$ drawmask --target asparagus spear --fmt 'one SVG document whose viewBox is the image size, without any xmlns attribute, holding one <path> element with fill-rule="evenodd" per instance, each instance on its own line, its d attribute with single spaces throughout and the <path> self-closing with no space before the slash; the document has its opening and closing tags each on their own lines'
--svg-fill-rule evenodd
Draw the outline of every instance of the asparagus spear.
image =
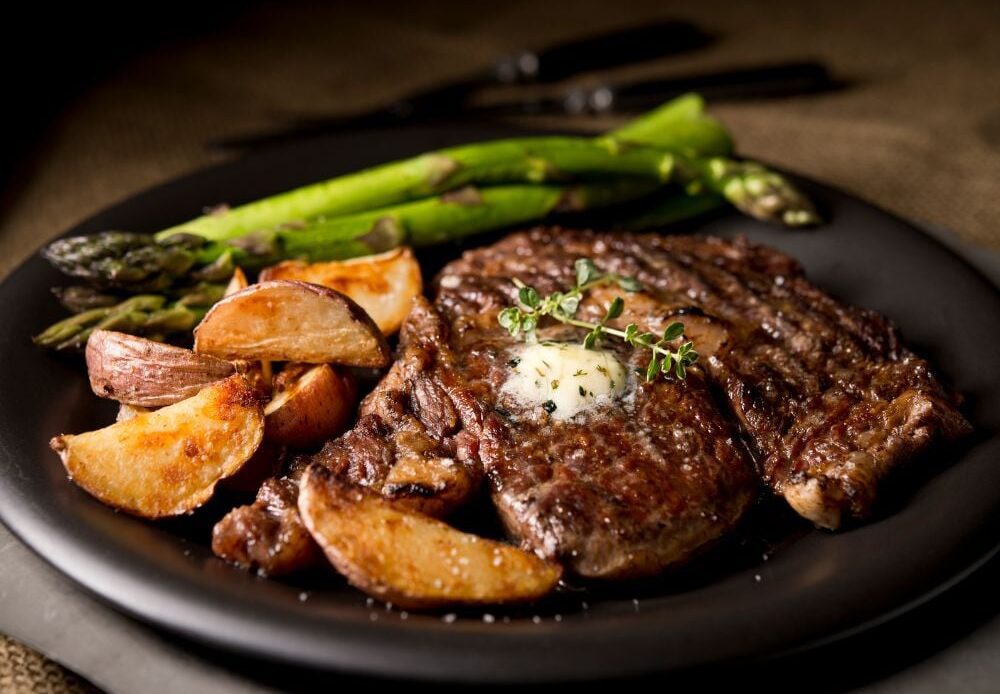
<svg viewBox="0 0 1000 694">
<path fill-rule="evenodd" d="M 188 333 L 194 328 L 212 305 L 222 298 L 226 285 L 201 283 L 184 291 L 176 300 L 168 302 L 168 297 L 162 294 L 142 294 L 134 296 L 114 305 L 85 310 L 51 326 L 32 339 L 36 344 L 59 351 L 79 349 L 85 346 L 88 337 L 94 330 L 105 329 L 141 335 L 160 340 L 177 333 Z"/>
<path fill-rule="evenodd" d="M 621 142 L 638 143 L 666 148 L 676 153 L 675 179 L 686 182 L 689 194 L 697 200 L 663 203 L 674 210 L 711 208 L 710 197 L 700 197 L 703 190 L 720 196 L 751 217 L 792 227 L 810 226 L 818 223 L 820 219 L 810 201 L 784 177 L 758 163 L 731 159 L 732 141 L 723 126 L 704 112 L 704 101 L 698 94 L 687 94 L 637 118 L 607 136 Z M 651 214 L 649 221 L 660 215 Z"/>
<path fill-rule="evenodd" d="M 722 158 L 732 148 L 727 132 L 704 112 L 701 98 L 693 95 L 676 100 L 598 139 L 564 137 L 518 138 L 457 147 L 390 164 L 285 193 L 221 213 L 205 216 L 151 236 L 114 232 L 57 241 L 43 251 L 46 257 L 65 272 L 105 288 L 155 292 L 201 280 L 219 281 L 230 275 L 235 262 L 252 267 L 291 257 L 321 260 L 368 254 L 403 243 L 418 245 L 437 243 L 469 234 L 537 219 L 559 209 L 591 209 L 639 197 L 668 180 L 683 184 L 686 192 L 659 201 L 658 207 L 642 218 L 624 221 L 635 226 L 663 223 L 702 212 L 726 199 L 750 215 L 795 226 L 816 220 L 810 204 L 785 179 L 759 165 Z M 118 307 L 101 307 L 105 313 L 87 312 L 53 327 L 53 334 L 70 344 L 64 330 L 76 335 L 93 321 L 124 320 Z M 191 312 L 172 304 L 166 324 L 184 331 Z M 573 178 L 604 178 L 607 183 L 570 186 L 551 184 Z M 128 321 L 140 332 L 149 323 L 130 309 Z M 522 183 L 477 189 L 468 183 Z M 441 191 L 453 191 L 415 201 L 410 198 Z M 409 201 L 372 209 L 377 203 Z"/>
<path fill-rule="evenodd" d="M 310 185 L 235 208 L 208 214 L 160 232 L 155 237 L 162 241 L 180 232 L 196 234 L 214 242 L 240 236 L 248 232 L 320 215 L 334 216 L 374 209 L 472 184 L 551 181 L 565 174 L 597 173 L 602 175 L 633 173 L 637 164 L 644 173 L 649 165 L 659 174 L 656 154 L 651 162 L 635 151 L 626 156 L 606 157 L 599 143 L 582 138 L 572 142 L 551 137 L 546 141 L 524 141 L 512 140 L 455 147 Z M 694 93 L 677 98 L 611 133 L 609 137 L 625 142 L 652 145 L 674 152 L 704 156 L 728 155 L 732 148 L 731 138 L 719 123 L 705 113 L 703 99 Z"/>
<path fill-rule="evenodd" d="M 242 265 L 267 264 L 284 257 L 304 257 L 311 260 L 326 260 L 367 255 L 405 244 L 421 246 L 459 239 L 466 235 L 542 218 L 554 213 L 578 212 L 639 198 L 657 189 L 655 184 L 630 178 L 604 183 L 565 185 L 529 185 L 497 186 L 480 190 L 469 186 L 440 196 L 341 218 L 316 220 L 304 228 L 274 230 L 258 235 L 243 247 L 214 244 L 201 249 L 203 255 L 226 247 L 225 252 Z M 60 350 L 82 347 L 92 330 L 102 328 L 159 337 L 191 331 L 210 305 L 221 298 L 221 285 L 201 285 L 167 307 L 164 295 L 137 295 L 117 305 L 85 311 L 53 325 L 35 338 L 36 344 Z"/>
<path fill-rule="evenodd" d="M 719 122 L 705 113 L 703 98 L 697 94 L 688 94 L 677 98 L 633 120 L 608 134 L 619 141 L 657 146 L 685 155 L 706 157 L 731 155 L 733 147 L 729 134 Z"/>
<path fill-rule="evenodd" d="M 497 186 L 479 189 L 470 186 L 440 196 L 377 211 L 311 223 L 301 230 L 281 235 L 281 257 L 303 257 L 311 261 L 349 258 L 383 251 L 402 245 L 425 246 L 460 239 L 467 235 L 540 219 L 559 212 L 580 212 L 640 198 L 656 190 L 657 184 L 639 180 L 625 179 L 606 183 L 577 184 L 563 186 L 550 184 Z"/>
<path fill-rule="evenodd" d="M 299 188 L 238 207 L 209 214 L 159 232 L 155 238 L 161 242 L 176 234 L 195 234 L 211 241 L 224 241 L 253 231 L 320 216 L 335 217 L 381 208 L 438 194 L 467 185 L 563 181 L 579 177 L 643 176 L 665 181 L 669 180 L 673 164 L 671 153 L 663 148 L 641 147 L 622 148 L 610 143 L 583 137 L 536 137 L 506 139 L 453 147 L 382 165 Z"/>
<path fill-rule="evenodd" d="M 721 196 L 746 215 L 763 221 L 775 223 L 794 228 L 817 225 L 821 220 L 810 200 L 782 175 L 754 161 L 740 161 L 718 157 L 708 159 L 692 158 L 678 162 L 677 180 L 686 181 L 688 193 L 694 195 L 707 190 Z"/>
<path fill-rule="evenodd" d="M 225 228 L 200 225 L 194 235 L 190 226 L 168 230 L 153 237 L 116 232 L 56 241 L 43 251 L 47 259 L 68 274 L 101 286 L 139 291 L 158 291 L 189 275 L 195 266 L 203 276 L 216 260 L 230 273 L 229 254 L 240 263 L 252 266 L 289 257 L 345 257 L 372 252 L 370 243 L 341 246 L 334 252 L 319 248 L 330 243 L 318 230 L 352 228 L 362 219 L 385 217 L 387 209 L 436 200 L 432 197 L 347 215 L 341 212 L 300 220 L 289 218 L 231 237 L 234 230 L 250 227 L 249 218 L 270 222 L 294 211 L 318 209 L 322 190 L 336 200 L 345 189 L 356 199 L 374 200 L 408 196 L 431 189 L 455 190 L 455 186 L 479 183 L 560 181 L 572 177 L 623 181 L 626 187 L 638 187 L 637 179 L 659 185 L 671 180 L 684 184 L 692 194 L 704 189 L 717 193 L 751 216 L 792 226 L 804 226 L 818 221 L 810 202 L 781 176 L 759 165 L 717 157 L 709 159 L 672 153 L 658 148 L 627 143 L 610 136 L 599 140 L 565 137 L 518 138 L 465 146 L 379 167 L 259 201 L 230 212 L 245 221 Z M 504 186 L 524 199 L 524 210 L 532 210 L 532 185 Z M 545 216 L 539 215 L 502 223 L 478 220 L 473 224 L 477 232 Z M 371 185 L 372 196 L 361 196 L 362 179 Z M 201 218 L 210 225 L 228 216 Z M 441 167 L 442 156 L 452 164 Z M 478 211 L 493 211 L 489 204 Z M 447 240 L 441 233 L 435 239 Z"/>
<path fill-rule="evenodd" d="M 33 338 L 36 344 L 57 350 L 79 349 L 83 347 L 91 332 L 96 329 L 108 329 L 137 334 L 146 333 L 145 326 L 152 316 L 161 315 L 166 299 L 163 295 L 136 295 L 112 307 L 92 309 L 75 315 L 51 326 L 42 333 Z M 192 312 L 188 321 L 190 330 L 196 325 L 201 316 Z M 173 315 L 171 327 L 181 322 Z"/>
</svg>

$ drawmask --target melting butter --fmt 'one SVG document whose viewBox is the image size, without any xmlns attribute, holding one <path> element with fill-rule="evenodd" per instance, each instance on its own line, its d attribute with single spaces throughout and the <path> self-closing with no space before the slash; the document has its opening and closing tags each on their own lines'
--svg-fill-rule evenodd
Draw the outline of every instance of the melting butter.
<svg viewBox="0 0 1000 694">
<path fill-rule="evenodd" d="M 515 351 L 509 363 L 510 374 L 501 389 L 501 394 L 526 408 L 543 407 L 555 419 L 566 420 L 593 406 L 610 403 L 626 390 L 628 375 L 626 369 L 610 352 L 585 348 L 579 344 L 543 342 L 524 346 Z"/>
</svg>

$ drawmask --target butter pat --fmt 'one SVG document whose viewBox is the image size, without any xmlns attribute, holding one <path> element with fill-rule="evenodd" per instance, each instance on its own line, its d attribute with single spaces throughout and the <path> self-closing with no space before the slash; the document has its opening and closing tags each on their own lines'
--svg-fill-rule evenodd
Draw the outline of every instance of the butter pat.
<svg viewBox="0 0 1000 694">
<path fill-rule="evenodd" d="M 515 351 L 509 363 L 510 374 L 501 389 L 501 395 L 525 408 L 543 407 L 556 420 L 566 420 L 596 405 L 609 404 L 625 392 L 628 376 L 626 369 L 610 352 L 586 348 L 578 344 L 546 342 L 524 346 Z"/>
</svg>

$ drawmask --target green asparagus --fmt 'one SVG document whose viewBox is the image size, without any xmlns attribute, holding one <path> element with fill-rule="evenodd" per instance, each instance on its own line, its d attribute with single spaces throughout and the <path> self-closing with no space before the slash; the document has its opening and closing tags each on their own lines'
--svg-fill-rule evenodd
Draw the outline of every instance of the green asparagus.
<svg viewBox="0 0 1000 694">
<path fill-rule="evenodd" d="M 159 232 L 156 237 L 160 242 L 178 233 L 196 234 L 212 241 L 226 240 L 249 232 L 321 215 L 336 216 L 379 208 L 470 184 L 552 181 L 566 175 L 588 174 L 609 175 L 641 172 L 647 174 L 651 165 L 655 174 L 663 176 L 654 153 L 631 152 L 626 156 L 610 156 L 600 144 L 586 138 L 538 138 L 474 144 L 451 148 L 324 181 L 230 209 L 223 208 Z M 608 134 L 610 138 L 636 144 L 644 144 L 691 156 L 721 156 L 731 154 L 732 142 L 722 125 L 705 113 L 702 97 L 692 94 L 678 98 Z"/>
<path fill-rule="evenodd" d="M 620 141 L 650 145 L 663 148 L 683 155 L 707 157 L 732 155 L 733 146 L 729 134 L 719 122 L 704 112 L 704 101 L 700 95 L 689 94 L 677 98 L 635 119 L 607 135 Z"/>
<path fill-rule="evenodd" d="M 242 247 L 211 243 L 200 250 L 203 260 L 222 250 L 244 267 L 258 267 L 288 257 L 301 257 L 314 261 L 354 257 L 380 252 L 404 244 L 423 246 L 458 239 L 466 235 L 542 218 L 552 213 L 581 211 L 637 199 L 657 189 L 657 184 L 642 180 L 623 179 L 604 183 L 565 185 L 531 185 L 497 186 L 480 190 L 469 186 L 440 196 L 341 218 L 315 220 L 303 228 L 271 230 Z M 189 332 L 211 304 L 221 298 L 221 286 L 202 283 L 168 306 L 164 295 L 138 295 L 118 305 L 85 311 L 52 326 L 35 338 L 37 344 L 59 350 L 82 347 L 91 330 L 102 328 L 150 336 Z"/>
<path fill-rule="evenodd" d="M 228 210 L 224 209 L 159 232 L 155 239 L 163 241 L 176 234 L 195 234 L 211 241 L 225 241 L 253 231 L 320 216 L 335 217 L 386 207 L 438 194 L 468 185 L 506 184 L 519 182 L 536 183 L 571 180 L 579 177 L 596 178 L 639 176 L 669 181 L 673 164 L 671 153 L 662 148 L 644 147 L 620 147 L 611 142 L 578 137 L 537 137 L 499 140 L 450 148 L 379 166 L 307 186 Z"/>
<path fill-rule="evenodd" d="M 237 264 L 252 270 L 290 257 L 315 261 L 368 255 L 403 244 L 420 246 L 458 239 L 467 235 L 545 218 L 553 212 L 593 210 L 644 197 L 656 198 L 652 207 L 637 215 L 609 218 L 612 225 L 642 229 L 711 210 L 726 201 L 753 217 L 792 226 L 804 226 L 818 221 L 810 202 L 783 177 L 758 164 L 728 158 L 732 143 L 723 126 L 705 114 L 701 98 L 690 94 L 667 104 L 617 130 L 596 138 L 560 136 L 514 138 L 449 148 L 296 189 L 231 209 L 222 209 L 150 236 L 116 231 L 56 241 L 43 250 L 44 256 L 66 274 L 85 281 L 93 288 L 62 292 L 63 302 L 85 311 L 52 327 L 36 339 L 42 344 L 66 348 L 83 343 L 90 329 L 113 324 L 132 332 L 155 334 L 187 331 L 201 304 L 176 298 L 198 295 L 197 287 L 226 280 Z M 163 303 L 154 309 L 137 309 L 134 304 L 108 305 L 115 293 L 141 294 L 140 306 L 148 307 L 152 297 L 161 296 Z"/>
<path fill-rule="evenodd" d="M 98 329 L 114 330 L 161 340 L 178 333 L 190 333 L 212 305 L 222 298 L 225 285 L 199 284 L 172 302 L 164 294 L 143 294 L 132 296 L 115 305 L 88 309 L 55 324 L 33 338 L 35 344 L 59 351 L 66 351 L 84 348 L 91 332 Z"/>
<path fill-rule="evenodd" d="M 291 257 L 337 258 L 373 252 L 371 243 L 356 243 L 329 248 L 329 229 L 353 229 L 368 222 L 358 221 L 393 217 L 389 211 L 415 205 L 424 219 L 439 229 L 434 242 L 445 241 L 452 232 L 449 221 L 435 219 L 446 215 L 453 206 L 433 204 L 447 192 L 428 197 L 423 193 L 438 189 L 452 191 L 471 184 L 501 184 L 524 199 L 522 203 L 505 197 L 504 207 L 534 208 L 533 188 L 544 183 L 579 179 L 612 182 L 634 190 L 674 182 L 682 184 L 690 195 L 705 190 L 719 194 L 750 216 L 791 226 L 805 226 L 818 220 L 809 201 L 779 175 L 759 165 L 720 158 L 692 157 L 653 147 L 622 142 L 613 137 L 600 138 L 542 137 L 495 141 L 448 150 L 381 167 L 259 201 L 216 217 L 208 217 L 149 237 L 120 231 L 56 241 L 43 251 L 47 259 L 68 274 L 104 287 L 148 292 L 161 290 L 196 271 L 202 275 L 218 261 L 231 273 L 232 261 L 253 267 Z M 307 209 L 316 212 L 321 189 L 337 198 L 335 191 L 346 190 L 369 202 L 391 198 L 388 181 L 396 181 L 395 196 L 406 199 L 420 191 L 419 199 L 344 215 L 347 206 L 336 207 L 336 212 L 298 218 L 283 216 Z M 491 222 L 495 207 L 467 205 L 460 215 L 464 220 L 475 218 L 470 231 L 483 231 L 544 216 L 511 215 L 506 209 Z M 449 174 L 432 182 L 427 174 L 443 156 L 453 163 Z M 228 214 L 256 222 L 229 223 L 225 229 L 209 224 L 228 219 Z M 362 197 L 360 181 L 366 178 L 377 195 Z M 420 237 L 404 241 L 420 245 Z M 419 168 L 421 176 L 409 175 Z"/>
</svg>

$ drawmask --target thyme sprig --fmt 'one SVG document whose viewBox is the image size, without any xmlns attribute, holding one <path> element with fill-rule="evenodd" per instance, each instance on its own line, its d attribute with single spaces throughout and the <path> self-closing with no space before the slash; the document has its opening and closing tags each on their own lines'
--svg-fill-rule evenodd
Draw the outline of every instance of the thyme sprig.
<svg viewBox="0 0 1000 694">
<path fill-rule="evenodd" d="M 608 327 L 607 323 L 621 316 L 626 303 L 620 296 L 613 298 L 601 320 L 595 323 L 575 318 L 585 291 L 600 285 L 615 284 L 630 294 L 642 290 L 642 284 L 634 278 L 613 273 L 602 273 L 589 258 L 575 260 L 575 286 L 567 292 L 556 292 L 543 297 L 532 287 L 514 277 L 513 282 L 518 289 L 517 305 L 505 308 L 498 313 L 498 323 L 514 337 L 523 334 L 527 340 L 534 341 L 539 319 L 546 315 L 562 323 L 588 329 L 582 345 L 590 350 L 606 335 L 618 337 L 631 346 L 651 350 L 652 356 L 644 372 L 647 381 L 653 381 L 660 373 L 684 380 L 688 366 L 695 363 L 699 356 L 691 341 L 685 341 L 674 350 L 668 346 L 683 336 L 684 323 L 674 322 L 667 326 L 660 336 L 650 332 L 641 332 L 636 324 L 630 322 L 624 330 Z"/>
</svg>

